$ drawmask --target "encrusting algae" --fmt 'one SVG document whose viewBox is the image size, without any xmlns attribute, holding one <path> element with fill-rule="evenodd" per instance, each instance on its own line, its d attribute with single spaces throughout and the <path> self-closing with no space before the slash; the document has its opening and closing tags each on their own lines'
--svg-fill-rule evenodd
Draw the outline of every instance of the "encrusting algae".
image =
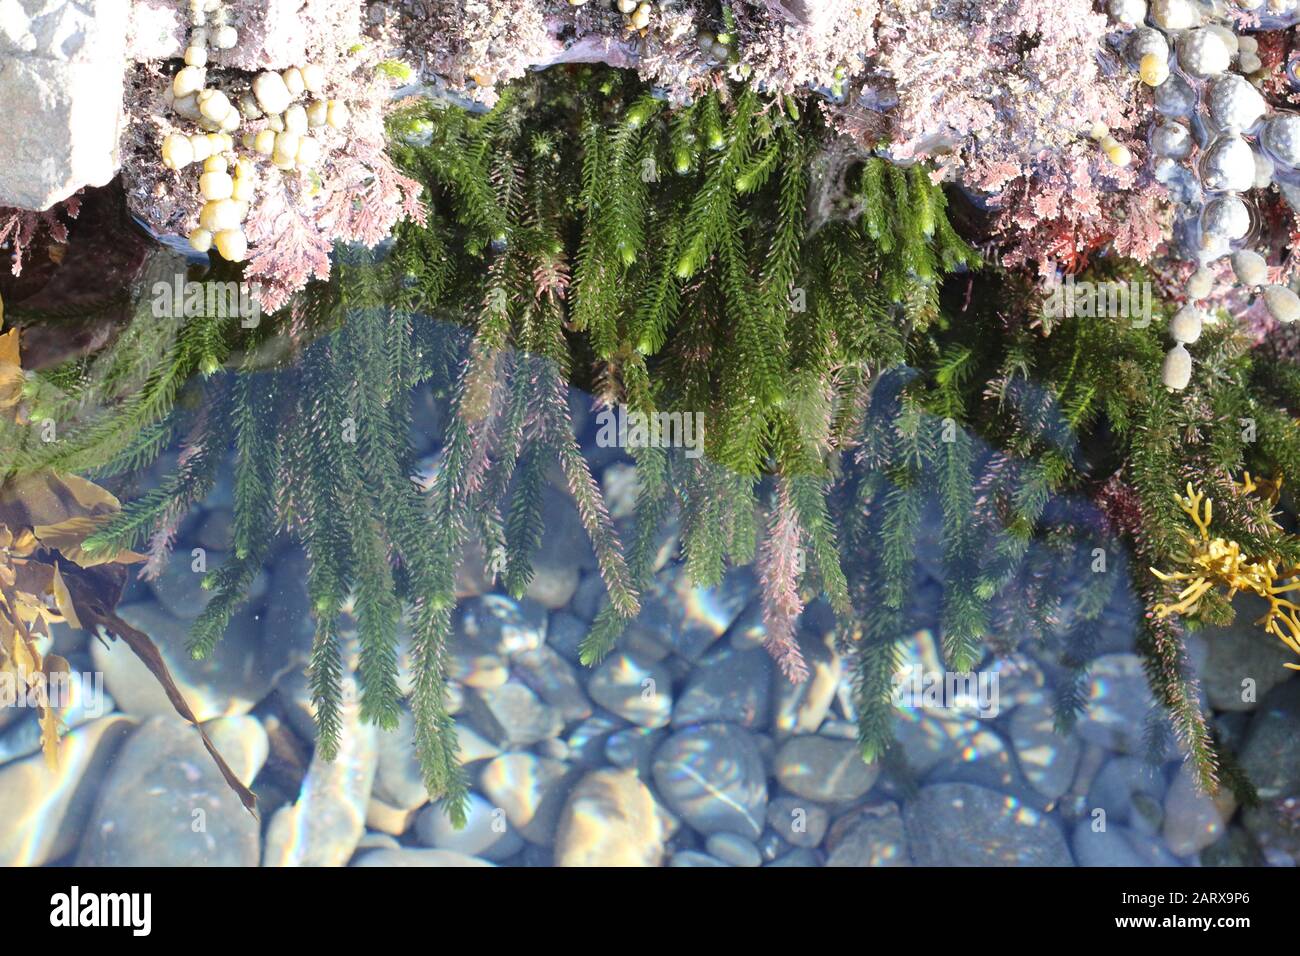
<svg viewBox="0 0 1300 956">
<path fill-rule="evenodd" d="M 1177 596 L 1177 602 L 1156 604 L 1152 610 L 1158 618 L 1196 614 L 1203 596 L 1217 588 L 1226 589 L 1226 597 L 1230 599 L 1238 592 L 1251 592 L 1269 601 L 1269 611 L 1256 622 L 1300 657 L 1300 606 L 1288 596 L 1300 591 L 1300 567 L 1282 563 L 1276 556 L 1251 557 L 1238 542 L 1211 534 L 1212 502 L 1188 482 L 1185 496 L 1176 496 L 1178 504 L 1197 526 L 1197 534 L 1185 533 L 1186 552 L 1180 560 L 1189 569 L 1167 573 L 1151 568 L 1152 573 L 1163 582 L 1188 582 Z M 1244 494 L 1257 493 L 1273 507 L 1280 496 L 1281 480 L 1254 479 L 1247 471 L 1240 486 Z M 1300 664 L 1285 662 L 1284 667 L 1300 671 Z"/>
</svg>

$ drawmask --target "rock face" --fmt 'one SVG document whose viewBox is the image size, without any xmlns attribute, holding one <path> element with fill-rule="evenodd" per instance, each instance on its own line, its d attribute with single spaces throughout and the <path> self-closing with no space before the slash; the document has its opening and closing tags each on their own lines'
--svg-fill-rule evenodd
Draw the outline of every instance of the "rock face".
<svg viewBox="0 0 1300 956">
<path fill-rule="evenodd" d="M 107 185 L 117 169 L 126 58 L 126 38 L 130 8 L 130 0 L 8 0 L 0 5 L 0 99 L 6 120 L 0 127 L 0 205 L 42 211 L 86 186 Z"/>
</svg>

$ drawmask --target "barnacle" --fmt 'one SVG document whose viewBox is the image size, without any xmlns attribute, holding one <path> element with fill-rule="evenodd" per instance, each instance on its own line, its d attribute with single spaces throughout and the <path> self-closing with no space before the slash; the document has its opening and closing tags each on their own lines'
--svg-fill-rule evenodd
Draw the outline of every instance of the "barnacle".
<svg viewBox="0 0 1300 956">
<path fill-rule="evenodd" d="M 1224 589 L 1229 599 L 1239 592 L 1251 592 L 1269 601 L 1269 610 L 1256 622 L 1300 656 L 1300 606 L 1290 596 L 1300 591 L 1300 568 L 1282 562 L 1274 555 L 1250 556 L 1237 541 L 1213 535 L 1211 529 L 1212 501 L 1188 482 L 1185 496 L 1177 496 L 1175 500 L 1196 526 L 1196 533 L 1185 532 L 1185 551 L 1177 557 L 1184 569 L 1165 573 L 1152 567 L 1151 572 L 1161 581 L 1186 583 L 1174 602 L 1156 604 L 1152 610 L 1159 619 L 1175 615 L 1195 615 L 1205 595 L 1216 588 Z M 1253 479 L 1248 471 L 1239 486 L 1244 494 L 1259 494 L 1271 506 L 1277 503 L 1282 480 Z M 1286 663 L 1285 667 L 1300 671 L 1300 664 Z"/>
</svg>

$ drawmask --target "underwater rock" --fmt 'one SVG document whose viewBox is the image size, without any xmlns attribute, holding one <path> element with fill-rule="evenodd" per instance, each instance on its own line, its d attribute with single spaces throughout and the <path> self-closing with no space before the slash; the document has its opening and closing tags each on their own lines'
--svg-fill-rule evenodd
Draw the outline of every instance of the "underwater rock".
<svg viewBox="0 0 1300 956">
<path fill-rule="evenodd" d="M 917 796 L 907 801 L 903 814 L 906 833 L 913 857 L 919 866 L 1071 866 L 1072 860 L 1064 836 L 1056 823 L 1045 815 L 1004 794 L 969 784 L 936 784 L 923 787 Z"/>
<path fill-rule="evenodd" d="M 1078 736 L 1060 734 L 1055 731 L 1053 708 L 1045 702 L 1020 706 L 1012 713 L 1009 723 L 1009 731 L 1020 767 L 1033 787 L 1050 799 L 1057 799 L 1068 791 L 1073 780 L 1084 746 Z"/>
<path fill-rule="evenodd" d="M 1225 627 L 1207 624 L 1188 636 L 1188 643 L 1203 646 L 1205 653 L 1198 675 L 1210 705 L 1217 710 L 1234 711 L 1253 711 L 1272 689 L 1295 676 L 1295 672 L 1282 665 L 1294 661 L 1294 656 L 1283 643 L 1260 629 L 1255 622 L 1267 611 L 1267 602 L 1252 595 L 1240 595 L 1233 601 L 1236 617 L 1232 624 Z M 1196 661 L 1200 655 L 1192 654 L 1192 659 Z"/>
<path fill-rule="evenodd" d="M 729 629 L 757 593 L 757 582 L 749 566 L 731 569 L 716 588 L 694 587 L 680 567 L 673 566 L 656 575 L 655 583 L 642 594 L 641 612 L 628 628 L 626 640 L 629 646 L 637 646 L 642 642 L 657 644 L 665 653 L 674 652 L 692 662 L 697 661 L 711 645 Z"/>
<path fill-rule="evenodd" d="M 648 779 L 652 771 L 652 759 L 654 751 L 668 734 L 664 729 L 653 729 L 642 727 L 630 727 L 615 732 L 606 739 L 604 750 L 607 761 L 614 766 L 636 770 L 640 776 Z"/>
<path fill-rule="evenodd" d="M 458 610 L 456 630 L 469 642 L 490 653 L 504 657 L 539 648 L 545 641 L 548 616 L 546 609 L 536 602 L 526 598 L 518 602 L 503 595 L 490 594 L 465 600 Z"/>
<path fill-rule="evenodd" d="M 1087 796 L 1087 808 L 1090 814 L 1098 809 L 1105 812 L 1107 825 L 1126 824 L 1140 832 L 1153 834 L 1159 831 L 1163 818 L 1163 806 L 1166 784 L 1163 773 L 1138 757 L 1117 756 L 1108 761 L 1093 781 Z"/>
<path fill-rule="evenodd" d="M 773 668 L 771 681 L 775 698 L 775 704 L 771 728 L 776 736 L 803 733 L 813 733 L 819 728 L 829 713 L 843 674 L 842 660 L 833 645 L 833 635 L 829 634 L 819 638 L 800 631 L 797 638 L 810 674 L 805 681 L 794 683 Z"/>
<path fill-rule="evenodd" d="M 260 842 L 258 821 L 243 807 L 206 752 L 195 728 L 174 716 L 151 717 L 134 732 L 118 754 L 101 785 L 95 813 L 83 840 L 77 862 L 80 866 L 257 866 Z M 238 744 L 230 755 L 232 770 L 249 772 L 255 766 L 259 742 L 265 746 L 265 733 L 255 720 L 226 728 L 227 744 Z"/>
<path fill-rule="evenodd" d="M 1106 654 L 1096 658 L 1089 667 L 1088 705 L 1085 714 L 1078 726 L 1078 734 L 1082 738 L 1115 751 L 1132 754 L 1145 754 L 1148 748 L 1145 735 L 1153 705 L 1153 700 L 1140 657 L 1134 654 Z"/>
<path fill-rule="evenodd" d="M 122 619 L 151 637 L 200 722 L 245 713 L 270 692 L 277 676 L 287 666 L 286 647 L 281 643 L 261 641 L 261 624 L 255 614 L 246 608 L 236 614 L 209 658 L 195 661 L 188 652 L 188 623 L 172 616 L 154 604 L 131 604 L 118 609 Z M 137 718 L 176 713 L 158 681 L 124 642 L 92 643 L 92 655 L 96 668 L 104 672 L 106 686 L 124 712 Z"/>
<path fill-rule="evenodd" d="M 123 715 L 110 715 L 82 726 L 64 738 L 60 751 L 60 770 L 51 774 L 41 753 L 0 767 L 0 817 L 5 823 L 0 835 L 0 866 L 38 866 L 55 861 L 75 850 L 91 819 L 96 800 L 116 756 L 135 724 Z M 212 761 L 204 754 L 205 763 L 210 766 Z"/>
<path fill-rule="evenodd" d="M 673 709 L 673 696 L 671 675 L 666 668 L 658 664 L 643 662 L 631 654 L 625 652 L 612 655 L 598 666 L 589 678 L 587 690 L 596 703 L 629 721 L 644 727 L 656 728 L 668 725 Z"/>
<path fill-rule="evenodd" d="M 0 128 L 0 205 L 42 211 L 86 186 L 104 186 L 114 177 L 119 161 L 118 137 L 121 129 L 129 0 L 56 0 L 44 3 L 6 3 L 0 7 L 0 99 L 7 121 Z"/>
<path fill-rule="evenodd" d="M 912 866 L 904 823 L 897 806 L 891 802 L 880 806 L 867 806 L 837 820 L 825 842 L 830 853 L 825 865 L 829 867 L 896 866 Z"/>
<path fill-rule="evenodd" d="M 1054 801 L 1030 782 L 1016 756 L 1012 745 L 994 730 L 975 726 L 962 737 L 964 743 L 961 750 L 937 763 L 926 775 L 927 783 L 963 783 L 972 784 L 1005 793 L 1036 809 L 1046 809 Z"/>
<path fill-rule="evenodd" d="M 1251 722 L 1240 757 L 1242 768 L 1255 786 L 1260 799 L 1260 805 L 1244 808 L 1242 821 L 1270 862 L 1294 865 L 1300 861 L 1300 750 L 1295 746 L 1297 724 L 1300 720 L 1300 682 L 1291 681 L 1273 690 L 1262 702 Z"/>
<path fill-rule="evenodd" d="M 1237 802 L 1230 788 L 1224 786 L 1213 796 L 1198 791 L 1191 765 L 1184 763 L 1166 793 L 1162 834 L 1166 845 L 1175 856 L 1184 857 L 1193 855 L 1215 843 L 1226 833 L 1228 821 L 1236 810 Z"/>
<path fill-rule="evenodd" d="M 1083 819 L 1076 824 L 1072 839 L 1072 846 L 1079 865 L 1091 867 L 1126 867 L 1179 866 L 1180 862 L 1155 840 L 1121 825 L 1108 825 L 1105 830 L 1092 830 L 1091 820 Z"/>
<path fill-rule="evenodd" d="M 650 791 L 632 771 L 604 769 L 589 773 L 575 787 L 561 813 L 555 845 L 555 862 L 557 866 L 659 866 L 664 852 L 661 819 Z"/>
<path fill-rule="evenodd" d="M 399 716 L 399 724 L 394 731 L 377 734 L 377 767 L 372 796 L 395 808 L 403 810 L 416 810 L 428 802 L 428 795 L 414 745 L 414 718 L 408 709 L 403 707 Z"/>
<path fill-rule="evenodd" d="M 479 778 L 479 785 L 495 806 L 503 810 L 510 824 L 525 839 L 540 846 L 551 846 L 554 842 L 566 794 L 569 769 L 563 762 L 517 751 L 496 757 L 484 767 Z"/>
<path fill-rule="evenodd" d="M 668 865 L 674 868 L 692 868 L 727 867 L 731 865 L 714 856 L 694 850 L 682 850 L 673 854 Z"/>
<path fill-rule="evenodd" d="M 515 681 L 511 681 L 498 688 L 473 690 L 466 698 L 467 717 L 485 737 L 503 749 L 527 747 L 560 734 L 564 727 L 564 721 L 560 713 L 540 700 L 527 686 Z"/>
<path fill-rule="evenodd" d="M 365 831 L 366 812 L 378 766 L 377 727 L 360 721 L 354 680 L 345 677 L 338 752 L 334 761 L 327 761 L 319 749 L 314 755 L 295 803 L 276 812 L 267 829 L 263 866 L 342 866 L 348 861 Z"/>
<path fill-rule="evenodd" d="M 670 809 L 696 830 L 706 835 L 718 832 L 733 832 L 754 840 L 762 834 L 767 804 L 767 775 L 758 742 L 752 734 L 731 724 L 708 724 L 694 726 L 673 734 L 656 752 L 653 764 L 653 775 L 657 790 Z"/>
<path fill-rule="evenodd" d="M 799 797 L 784 795 L 771 800 L 767 809 L 767 821 L 780 838 L 793 846 L 810 848 L 818 846 L 826 834 L 830 819 L 828 811 L 816 803 Z"/>
<path fill-rule="evenodd" d="M 879 775 L 879 763 L 866 764 L 855 741 L 835 740 L 820 736 L 798 736 L 790 739 L 779 749 L 774 762 L 775 774 L 783 787 L 798 796 L 828 804 L 843 803 L 857 799 L 869 791 Z"/>
<path fill-rule="evenodd" d="M 593 711 L 592 705 L 574 669 L 565 658 L 549 646 L 545 645 L 516 655 L 512 662 L 516 675 L 546 703 L 560 712 L 566 722 L 578 721 L 589 717 Z"/>
<path fill-rule="evenodd" d="M 431 848 L 455 852 L 498 862 L 512 856 L 523 848 L 523 838 L 510 824 L 503 810 L 494 806 L 477 793 L 471 793 L 467 802 L 467 818 L 463 829 L 456 829 L 441 803 L 428 805 L 418 813 L 413 830 L 421 844 Z"/>
<path fill-rule="evenodd" d="M 730 866 L 753 868 L 760 867 L 763 861 L 760 851 L 751 841 L 732 833 L 717 833 L 708 837 L 705 848 L 711 856 Z"/>
<path fill-rule="evenodd" d="M 728 646 L 711 649 L 697 664 L 673 705 L 671 723 L 675 727 L 712 721 L 730 722 L 750 729 L 766 727 L 769 717 L 773 669 L 771 656 L 762 648 L 740 651 Z"/>
<path fill-rule="evenodd" d="M 369 849 L 358 855 L 350 865 L 357 867 L 475 867 L 496 865 L 488 861 L 449 850 L 404 848 L 396 849 L 381 849 Z"/>
</svg>

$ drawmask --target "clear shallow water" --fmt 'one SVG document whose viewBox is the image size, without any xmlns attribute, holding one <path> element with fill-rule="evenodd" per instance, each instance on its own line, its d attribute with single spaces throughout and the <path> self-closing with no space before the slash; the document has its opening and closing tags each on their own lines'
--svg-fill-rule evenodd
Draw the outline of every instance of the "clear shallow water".
<svg viewBox="0 0 1300 956">
<path fill-rule="evenodd" d="M 153 638 L 217 747 L 260 799 L 260 821 L 245 812 L 151 676 L 126 647 L 59 627 L 53 646 L 101 691 L 73 704 L 60 772 L 44 769 L 33 713 L 16 707 L 0 710 L 0 857 L 8 865 L 476 865 L 1071 865 L 1075 866 L 1294 864 L 1300 845 L 1295 796 L 1300 785 L 1300 683 L 1280 665 L 1285 655 L 1242 614 L 1232 629 L 1209 629 L 1191 639 L 1191 655 L 1218 733 L 1259 785 L 1263 803 L 1252 809 L 1197 793 L 1150 695 L 1133 642 L 1139 614 L 1120 555 L 1105 572 L 1119 576 L 1105 613 L 1088 623 L 1077 614 L 1080 566 L 1041 555 L 1031 586 L 1011 596 L 994 630 L 998 652 L 987 655 L 969 688 L 946 688 L 938 638 L 945 586 L 937 515 L 923 523 L 898 685 L 911 693 L 897 712 L 898 746 L 874 766 L 859 761 L 850 671 L 835 646 L 835 621 L 819 602 L 805 611 L 800 638 L 812 675 L 800 686 L 785 681 L 761 646 L 765 637 L 752 570 L 736 568 L 713 590 L 692 587 L 677 559 L 676 530 L 665 531 L 653 586 L 618 649 L 594 669 L 579 664 L 577 650 L 605 594 L 574 506 L 555 478 L 543 498 L 547 524 L 528 598 L 515 602 L 485 580 L 481 550 L 462 567 L 450 660 L 451 701 L 472 786 L 469 825 L 457 832 L 427 799 L 410 742 L 410 717 L 392 734 L 359 723 L 354 702 L 344 708 L 343 746 L 333 764 L 316 757 L 305 665 L 313 633 L 304 554 L 292 540 L 280 541 L 211 659 L 195 663 L 185 652 L 187 630 L 208 597 L 198 582 L 230 553 L 233 498 L 228 474 L 181 525 L 172 557 L 156 581 L 133 580 L 120 606 L 121 617 Z M 572 402 L 587 456 L 626 541 L 635 493 L 630 460 L 621 449 L 597 447 L 589 397 L 575 392 Z M 1082 642 L 1089 648 L 1085 714 L 1066 734 L 1053 729 L 1053 701 L 1069 679 L 1060 654 Z M 446 404 L 425 391 L 417 396 L 414 437 L 423 474 L 434 466 Z M 126 499 L 150 487 L 177 460 L 174 448 L 153 468 L 114 487 Z M 1081 506 L 1060 500 L 1051 510 L 1059 522 L 1080 517 Z M 349 661 L 355 665 L 355 634 L 344 629 Z"/>
</svg>

